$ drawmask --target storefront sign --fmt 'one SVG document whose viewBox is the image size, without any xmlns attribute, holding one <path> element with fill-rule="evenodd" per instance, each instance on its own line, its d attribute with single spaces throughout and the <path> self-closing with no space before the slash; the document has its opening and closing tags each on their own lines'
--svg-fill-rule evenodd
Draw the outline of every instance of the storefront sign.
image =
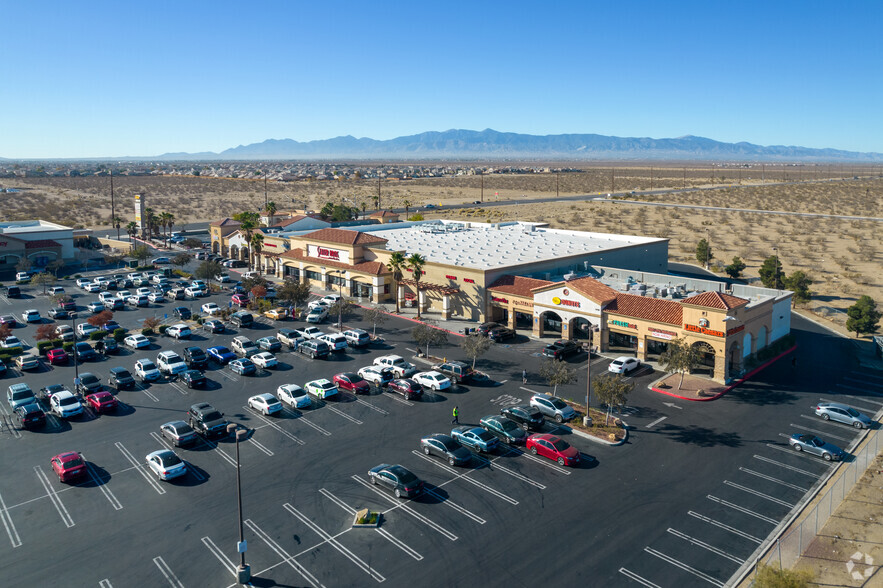
<svg viewBox="0 0 883 588">
<path fill-rule="evenodd" d="M 468 278 L 464 278 L 463 281 L 467 283 L 471 283 L 473 284 L 475 283 L 473 279 Z"/>
<path fill-rule="evenodd" d="M 657 329 L 650 327 L 648 330 L 648 334 L 653 337 L 660 339 L 667 340 L 672 340 L 677 338 L 678 334 L 673 332 Z"/>
<path fill-rule="evenodd" d="M 724 337 L 726 336 L 725 332 L 708 329 L 697 325 L 693 325 L 685 324 L 684 327 L 685 330 L 692 332 L 700 333 L 706 335 L 718 337 Z"/>
<path fill-rule="evenodd" d="M 710 324 L 707 318 L 702 318 L 697 322 L 699 322 L 699 326 L 703 328 L 708 328 Z"/>
<path fill-rule="evenodd" d="M 446 275 L 445 277 L 450 280 L 452 280 L 456 281 L 457 279 L 457 277 L 452 275 Z"/>
<path fill-rule="evenodd" d="M 628 328 L 637 329 L 637 324 L 629 323 L 625 321 L 614 320 L 610 319 L 612 320 L 608 320 L 608 324 L 610 324 L 621 327 Z"/>
<path fill-rule="evenodd" d="M 741 325 L 739 326 L 734 328 L 727 331 L 727 336 L 729 336 L 737 333 L 745 329 L 745 325 Z"/>
<path fill-rule="evenodd" d="M 317 258 L 324 259 L 346 263 L 350 263 L 350 253 L 345 250 L 341 250 L 333 249 L 322 246 L 307 244 L 307 256 Z"/>
<path fill-rule="evenodd" d="M 269 243 L 264 243 L 264 247 L 271 247 L 276 248 L 277 246 L 277 245 Z"/>
<path fill-rule="evenodd" d="M 497 297 L 491 297 L 492 302 L 502 303 L 507 305 L 509 301 L 505 298 Z"/>
<path fill-rule="evenodd" d="M 523 307 L 529 309 L 533 309 L 533 302 L 529 301 L 525 301 L 514 299 L 513 301 L 513 305 Z"/>
<path fill-rule="evenodd" d="M 580 302 L 562 299 L 558 297 L 553 297 L 552 302 L 557 305 L 573 307 L 578 308 L 580 307 Z"/>
<path fill-rule="evenodd" d="M 319 247 L 317 250 L 318 252 L 318 257 L 328 259 L 335 260 L 339 261 L 340 257 L 340 251 Z"/>
</svg>

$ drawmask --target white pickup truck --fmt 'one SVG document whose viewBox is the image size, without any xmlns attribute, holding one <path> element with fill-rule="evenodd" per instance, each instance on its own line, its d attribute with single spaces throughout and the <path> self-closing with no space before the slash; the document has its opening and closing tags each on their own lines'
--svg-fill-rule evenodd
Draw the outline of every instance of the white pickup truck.
<svg viewBox="0 0 883 588">
<path fill-rule="evenodd" d="M 307 340 L 316 338 L 324 334 L 319 328 L 313 326 L 309 326 L 302 329 L 295 329 L 295 331 L 298 335 Z"/>
<path fill-rule="evenodd" d="M 409 377 L 416 373 L 416 368 L 414 365 L 407 362 L 401 356 L 395 355 L 386 355 L 374 359 L 374 365 L 390 368 L 397 378 L 404 378 Z"/>
</svg>

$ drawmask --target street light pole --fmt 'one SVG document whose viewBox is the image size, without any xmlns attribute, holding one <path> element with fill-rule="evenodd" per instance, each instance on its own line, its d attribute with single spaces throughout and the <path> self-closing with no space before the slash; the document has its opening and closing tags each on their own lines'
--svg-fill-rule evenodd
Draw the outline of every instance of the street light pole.
<svg viewBox="0 0 883 588">
<path fill-rule="evenodd" d="M 247 548 L 247 543 L 244 538 L 241 490 L 241 471 L 239 445 L 240 440 L 248 433 L 244 430 L 237 430 L 237 425 L 232 423 L 227 426 L 228 433 L 235 433 L 237 484 L 238 515 L 239 523 L 239 541 L 237 545 L 237 550 L 240 554 L 240 564 L 237 570 L 237 579 L 240 584 L 245 584 L 251 581 L 250 567 L 245 561 L 245 555 Z"/>
<path fill-rule="evenodd" d="M 590 324 L 589 335 L 589 344 L 587 368 L 587 379 L 586 402 L 586 413 L 583 422 L 583 426 L 588 427 L 592 421 L 590 413 L 591 389 L 591 367 L 593 335 L 593 331 Z"/>
<path fill-rule="evenodd" d="M 775 289 L 779 290 L 779 266 L 778 249 L 777 247 L 773 247 L 775 258 L 774 270 L 775 282 Z"/>
<path fill-rule="evenodd" d="M 75 389 L 74 392 L 77 393 L 78 383 L 79 385 L 78 362 L 78 356 L 77 349 L 75 315 L 72 315 L 71 318 L 74 335 L 73 355 L 74 359 L 75 374 L 74 385 Z"/>
<path fill-rule="evenodd" d="M 340 274 L 339 289 L 340 298 L 337 303 L 338 309 L 338 319 L 337 328 L 340 330 L 342 327 L 342 319 L 343 297 L 343 293 L 342 288 L 344 279 L 344 274 L 343 270 L 338 270 L 339 274 Z"/>
</svg>

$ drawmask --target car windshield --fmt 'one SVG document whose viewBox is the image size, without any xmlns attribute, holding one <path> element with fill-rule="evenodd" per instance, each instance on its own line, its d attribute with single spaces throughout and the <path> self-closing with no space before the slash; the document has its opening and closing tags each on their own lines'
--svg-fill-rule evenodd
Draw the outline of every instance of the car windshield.
<svg viewBox="0 0 883 588">
<path fill-rule="evenodd" d="M 147 370 L 151 370 L 156 369 L 156 367 L 151 361 L 147 360 L 143 360 L 141 363 L 142 367 L 142 369 Z"/>
<path fill-rule="evenodd" d="M 813 437 L 811 441 L 812 444 L 817 447 L 821 447 L 825 444 L 824 441 L 817 437 Z"/>
<path fill-rule="evenodd" d="M 178 435 L 184 435 L 193 432 L 193 429 L 188 424 L 184 423 L 180 423 L 173 427 Z"/>
<path fill-rule="evenodd" d="M 78 456 L 75 456 L 66 458 L 62 463 L 64 468 L 67 469 L 73 468 L 84 465 L 83 460 Z"/>
<path fill-rule="evenodd" d="M 216 410 L 207 412 L 203 416 L 203 420 L 207 422 L 210 421 L 220 420 L 222 417 L 220 413 Z"/>
<path fill-rule="evenodd" d="M 558 399 L 551 399 L 550 401 L 552 405 L 555 409 L 561 410 L 567 408 L 567 405 L 562 401 Z"/>
<path fill-rule="evenodd" d="M 59 404 L 62 406 L 68 406 L 76 404 L 79 404 L 79 401 L 73 396 L 70 396 L 59 399 Z"/>
<path fill-rule="evenodd" d="M 518 426 L 513 421 L 507 420 L 503 420 L 499 422 L 499 423 L 503 431 L 510 432 L 508 431 L 520 430 Z"/>
<path fill-rule="evenodd" d="M 560 439 L 552 442 L 552 444 L 558 452 L 562 452 L 569 449 L 570 445 L 566 442 Z"/>
<path fill-rule="evenodd" d="M 46 391 L 51 394 L 58 392 L 65 389 L 64 386 L 60 385 L 50 385 L 46 387 Z"/>
<path fill-rule="evenodd" d="M 81 376 L 81 382 L 84 384 L 90 384 L 98 382 L 98 378 L 96 376 L 89 374 L 85 374 Z"/>
<path fill-rule="evenodd" d="M 228 354 L 231 352 L 225 347 L 216 347 L 215 350 L 216 353 L 221 355 Z"/>
<path fill-rule="evenodd" d="M 181 463 L 181 459 L 175 454 L 171 452 L 167 452 L 169 453 L 164 453 L 159 456 L 161 462 L 164 467 L 168 467 L 176 465 Z"/>
<path fill-rule="evenodd" d="M 130 378 L 131 374 L 126 370 L 120 370 L 115 373 L 116 377 L 121 379 L 126 378 Z"/>
<path fill-rule="evenodd" d="M 32 394 L 30 390 L 21 390 L 17 391 L 12 391 L 12 400 L 19 400 L 32 397 Z"/>
<path fill-rule="evenodd" d="M 437 439 L 443 446 L 447 452 L 453 452 L 457 450 L 459 446 L 453 439 L 449 438 L 444 438 L 440 439 Z"/>
</svg>

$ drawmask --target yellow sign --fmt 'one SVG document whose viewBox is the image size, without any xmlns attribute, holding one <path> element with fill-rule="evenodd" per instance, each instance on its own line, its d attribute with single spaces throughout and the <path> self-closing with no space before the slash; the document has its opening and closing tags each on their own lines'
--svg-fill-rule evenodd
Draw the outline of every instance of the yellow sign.
<svg viewBox="0 0 883 588">
<path fill-rule="evenodd" d="M 553 303 L 557 305 L 560 305 L 561 303 L 561 299 L 558 297 L 553 297 L 552 300 Z"/>
</svg>

